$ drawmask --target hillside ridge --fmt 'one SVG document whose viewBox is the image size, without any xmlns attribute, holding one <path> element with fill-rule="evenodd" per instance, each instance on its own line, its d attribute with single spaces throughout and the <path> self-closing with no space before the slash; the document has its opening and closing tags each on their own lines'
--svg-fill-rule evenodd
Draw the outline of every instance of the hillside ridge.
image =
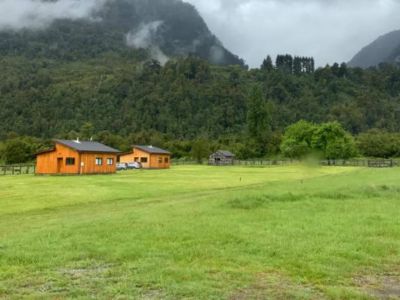
<svg viewBox="0 0 400 300">
<path fill-rule="evenodd" d="M 376 66 L 382 63 L 396 64 L 400 63 L 400 30 L 396 30 L 381 36 L 358 52 L 349 63 L 349 66 L 353 67 L 357 67 L 366 68 Z"/>
</svg>

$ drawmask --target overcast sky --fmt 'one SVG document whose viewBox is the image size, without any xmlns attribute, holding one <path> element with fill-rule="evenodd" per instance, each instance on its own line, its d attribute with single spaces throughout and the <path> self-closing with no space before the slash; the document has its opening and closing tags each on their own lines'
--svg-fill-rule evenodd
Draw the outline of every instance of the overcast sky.
<svg viewBox="0 0 400 300">
<path fill-rule="evenodd" d="M 228 49 L 245 59 L 250 66 L 259 66 L 263 58 L 268 54 L 275 56 L 280 53 L 288 53 L 298 55 L 315 57 L 317 65 L 324 65 L 328 63 L 348 61 L 362 48 L 383 34 L 400 28 L 400 0 L 184 0 L 195 5 L 208 24 L 210 28 L 220 39 Z"/>
<path fill-rule="evenodd" d="M 313 56 L 319 66 L 329 63 L 348 61 L 362 48 L 383 34 L 400 28 L 400 0 L 183 0 L 195 5 L 213 32 L 217 35 L 227 48 L 244 59 L 252 67 L 259 66 L 268 53 L 274 57 L 278 54 L 288 53 L 303 56 Z M 101 7 L 106 0 L 59 0 L 55 2 L 44 2 L 37 0 L 0 0 L 0 29 L 7 28 L 17 29 L 26 28 L 41 28 L 49 25 L 56 18 L 76 18 L 89 17 L 93 11 Z"/>
<path fill-rule="evenodd" d="M 103 5 L 106 0 L 59 0 L 56 2 L 33 0 L 0 0 L 0 30 L 5 29 L 14 29 L 18 30 L 23 28 L 38 29 L 44 28 L 49 25 L 56 19 L 61 18 L 77 19 L 89 17 L 92 12 Z"/>
</svg>

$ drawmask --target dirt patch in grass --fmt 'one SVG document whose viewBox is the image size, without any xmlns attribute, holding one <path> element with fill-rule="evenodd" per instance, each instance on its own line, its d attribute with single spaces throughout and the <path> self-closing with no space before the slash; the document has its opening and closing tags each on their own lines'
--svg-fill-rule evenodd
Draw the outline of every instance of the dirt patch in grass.
<svg viewBox="0 0 400 300">
<path fill-rule="evenodd" d="M 73 280 L 77 280 L 85 278 L 95 279 L 96 278 L 103 277 L 105 273 L 110 270 L 113 266 L 114 265 L 108 264 L 93 264 L 95 265 L 84 266 L 86 267 L 70 268 L 60 269 L 59 271 L 61 274 L 69 279 Z"/>
<path fill-rule="evenodd" d="M 366 294 L 375 298 L 380 299 L 400 299 L 400 269 L 398 269 L 393 271 L 380 274 L 372 274 L 364 275 L 356 277 L 354 281 L 361 291 Z"/>
<path fill-rule="evenodd" d="M 234 292 L 228 299 L 232 300 L 263 299 L 325 299 L 325 297 L 317 290 L 314 287 L 300 283 L 296 283 L 281 274 L 273 273 L 259 273 L 252 284 L 244 288 L 242 288 Z"/>
<path fill-rule="evenodd" d="M 20 280 L 23 281 L 14 289 L 7 292 L 18 297 L 23 297 L 29 295 L 33 298 L 59 297 L 62 298 L 70 294 L 72 291 L 83 294 L 84 292 L 88 292 L 91 296 L 95 296 L 99 286 L 101 286 L 108 278 L 108 274 L 113 265 L 109 264 L 91 263 L 86 262 L 82 264 L 75 264 L 71 267 L 59 269 L 49 273 L 44 274 L 38 273 L 35 278 L 31 277 Z"/>
<path fill-rule="evenodd" d="M 153 290 L 148 290 L 141 294 L 140 299 L 145 300 L 157 300 L 166 299 L 166 297 L 165 293 L 161 290 L 151 289 Z"/>
</svg>

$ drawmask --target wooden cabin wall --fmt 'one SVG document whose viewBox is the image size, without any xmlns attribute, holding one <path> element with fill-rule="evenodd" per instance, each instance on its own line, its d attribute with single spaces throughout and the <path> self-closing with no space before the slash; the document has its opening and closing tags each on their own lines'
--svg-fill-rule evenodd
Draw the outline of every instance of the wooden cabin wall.
<svg viewBox="0 0 400 300">
<path fill-rule="evenodd" d="M 54 153 L 56 152 L 49 152 L 47 153 L 43 153 L 37 156 L 36 165 L 36 174 L 56 174 L 57 172 L 57 164 L 54 163 L 55 158 L 56 160 Z"/>
<path fill-rule="evenodd" d="M 120 160 L 121 163 L 124 163 L 141 162 L 143 168 L 148 169 L 163 169 L 170 168 L 171 162 L 171 160 L 170 155 L 166 154 L 150 154 L 139 149 L 134 148 L 132 153 L 120 156 L 119 160 Z M 148 162 L 142 162 L 142 158 L 146 158 Z M 167 159 L 167 162 L 165 162 L 165 159 Z M 161 158 L 161 163 L 160 161 Z"/>
<path fill-rule="evenodd" d="M 122 163 L 130 163 L 135 162 L 135 155 L 132 153 L 128 154 L 122 155 L 119 157 L 119 162 Z"/>
<path fill-rule="evenodd" d="M 150 164 L 150 168 L 159 169 L 165 169 L 170 168 L 170 155 L 153 154 L 152 156 L 151 154 Z M 164 160 L 167 159 L 167 162 Z"/>
<path fill-rule="evenodd" d="M 81 163 L 83 163 L 83 166 L 81 168 L 81 173 L 84 174 L 104 174 L 115 173 L 116 171 L 116 166 L 117 156 L 114 154 L 92 153 L 82 153 L 81 156 Z M 96 165 L 96 158 L 101 158 L 102 160 L 102 165 Z M 106 160 L 110 158 L 114 160 L 112 165 L 108 165 Z"/>
<path fill-rule="evenodd" d="M 117 154 L 91 153 L 80 153 L 61 144 L 56 144 L 54 151 L 37 155 L 36 174 L 48 175 L 57 174 L 68 175 L 77 174 L 101 174 L 116 173 L 116 168 Z M 66 162 L 67 158 L 75 158 L 75 165 L 67 165 Z M 102 158 L 102 165 L 96 165 L 96 158 Z M 113 164 L 108 166 L 107 161 L 108 157 L 109 158 L 113 159 Z M 84 165 L 81 167 L 81 162 Z M 60 166 L 58 166 L 60 161 Z"/>
<path fill-rule="evenodd" d="M 134 148 L 133 151 L 133 153 L 131 154 L 124 155 L 120 157 L 120 162 L 123 163 L 141 162 L 143 168 L 150 168 L 150 160 L 151 156 L 150 154 L 139 149 Z M 141 161 L 143 157 L 144 158 L 148 159 L 146 163 Z"/>
<path fill-rule="evenodd" d="M 37 156 L 36 171 L 37 174 L 79 174 L 79 153 L 72 149 L 60 144 L 56 144 L 55 151 L 50 152 L 42 154 Z M 75 165 L 71 166 L 66 166 L 66 158 L 75 158 Z M 60 167 L 58 165 L 58 160 L 62 159 Z"/>
</svg>

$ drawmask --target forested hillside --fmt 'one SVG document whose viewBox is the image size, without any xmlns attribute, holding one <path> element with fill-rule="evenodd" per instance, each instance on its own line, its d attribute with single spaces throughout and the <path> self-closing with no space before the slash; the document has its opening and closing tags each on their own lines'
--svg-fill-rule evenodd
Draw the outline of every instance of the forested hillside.
<svg viewBox="0 0 400 300">
<path fill-rule="evenodd" d="M 304 67 L 290 68 L 295 60 L 285 60 L 285 56 L 278 57 L 276 67 L 271 60 L 266 60 L 260 69 L 247 70 L 237 66 L 216 66 L 198 58 L 192 57 L 171 60 L 164 66 L 153 60 L 145 60 L 148 54 L 144 51 L 133 51 L 125 55 L 102 55 L 97 58 L 68 62 L 40 59 L 31 60 L 20 56 L 9 56 L 1 58 L 0 89 L 0 135 L 3 140 L 17 135 L 32 136 L 47 139 L 55 137 L 82 138 L 94 136 L 115 146 L 123 148 L 134 142 L 165 145 L 175 150 L 177 155 L 190 153 L 193 142 L 199 140 L 214 142 L 230 147 L 238 152 L 247 151 L 243 156 L 250 157 L 278 153 L 282 133 L 286 127 L 302 119 L 317 123 L 329 121 L 339 121 L 347 130 L 356 135 L 373 128 L 394 132 L 400 130 L 400 69 L 390 66 L 367 70 L 349 69 L 343 64 L 314 70 L 306 65 L 312 66 L 313 62 L 308 59 L 303 59 Z M 260 148 L 254 135 L 257 130 L 261 131 L 265 145 Z"/>
<path fill-rule="evenodd" d="M 35 24 L 38 22 L 32 22 L 33 28 L 28 26 L 16 29 L 7 27 L 0 29 L 0 55 L 21 55 L 28 58 L 48 58 L 66 61 L 76 61 L 82 59 L 91 59 L 106 53 L 124 54 L 133 49 L 149 49 L 152 56 L 160 61 L 165 62 L 169 57 L 184 56 L 192 54 L 207 60 L 215 64 L 236 64 L 243 65 L 243 61 L 223 47 L 221 42 L 212 33 L 202 18 L 193 6 L 180 0 L 106 0 L 99 1 L 97 6 L 87 17 L 77 18 L 55 18 L 51 24 Z M 33 12 L 28 17 L 34 19 L 41 19 Z M 78 1 L 76 5 L 84 5 Z"/>
<path fill-rule="evenodd" d="M 209 29 L 194 7 L 179 0 L 107 0 L 87 17 L 75 19 L 59 18 L 43 27 L 0 28 L 0 141 L 12 141 L 8 153 L 12 155 L 22 150 L 24 160 L 29 160 L 33 152 L 45 147 L 52 138 L 93 138 L 125 151 L 133 143 L 154 144 L 169 148 L 176 157 L 189 156 L 201 158 L 218 148 L 230 149 L 241 158 L 270 156 L 285 153 L 292 157 L 308 151 L 326 151 L 313 142 L 298 136 L 283 136 L 287 127 L 301 120 L 323 125 L 319 127 L 312 124 L 295 126 L 293 132 L 298 132 L 297 128 L 311 128 L 316 139 L 323 137 L 322 131 L 335 131 L 341 139 L 334 147 L 345 141 L 353 142 L 343 128 L 355 136 L 364 133 L 361 145 L 373 144 L 377 146 L 361 153 L 386 156 L 400 155 L 397 145 L 398 137 L 390 134 L 400 131 L 400 71 L 398 67 L 384 64 L 367 70 L 349 68 L 344 64 L 315 69 L 314 58 L 280 55 L 274 60 L 268 57 L 261 64 L 260 68 L 249 70 L 240 59 L 225 49 Z M 377 137 L 384 137 L 389 145 L 383 153 L 382 140 L 376 141 Z M 3 153 L 4 143 L 0 143 L 0 161 Z M 370 138 L 374 138 L 377 143 L 369 143 Z M 321 124 L 335 121 L 339 123 Z M 9 161 L 21 161 L 17 158 Z"/>
</svg>

